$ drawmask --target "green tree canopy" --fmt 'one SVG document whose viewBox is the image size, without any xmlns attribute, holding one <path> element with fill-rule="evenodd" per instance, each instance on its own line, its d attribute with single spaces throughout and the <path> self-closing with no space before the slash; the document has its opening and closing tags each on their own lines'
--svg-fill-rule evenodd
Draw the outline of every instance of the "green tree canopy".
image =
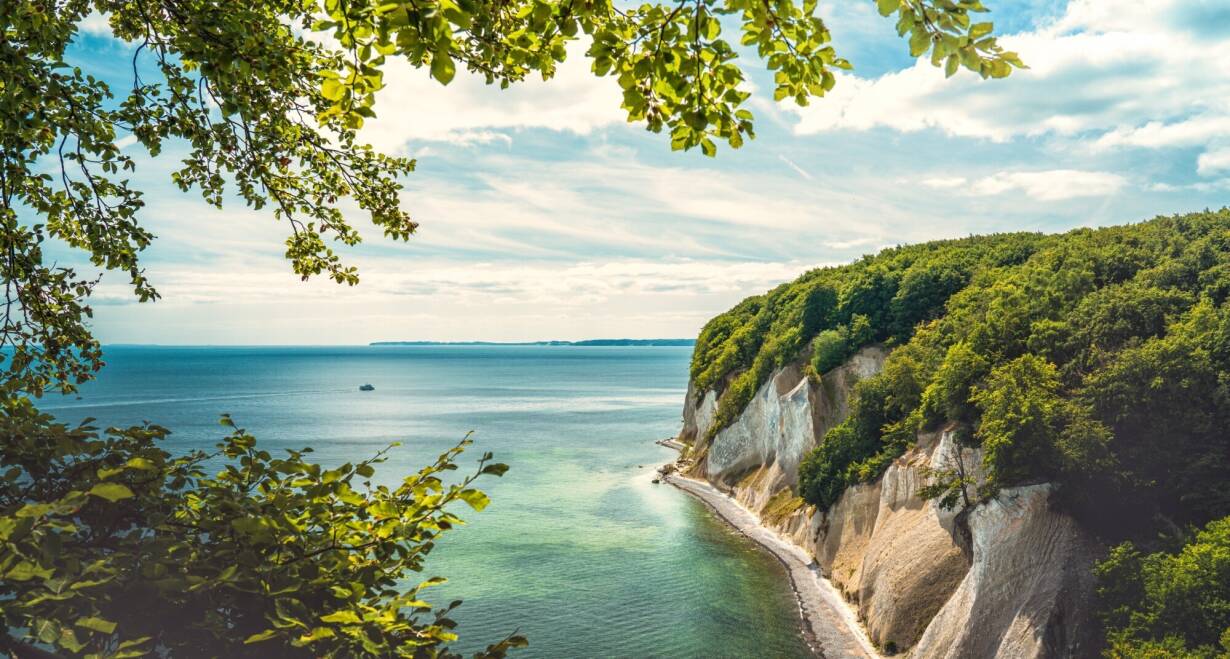
<svg viewBox="0 0 1230 659">
<path fill-rule="evenodd" d="M 1108 637 L 1107 656 L 1125 659 L 1161 659 L 1167 657 L 1215 658 L 1230 656 L 1230 517 L 1209 524 L 1175 552 L 1143 553 L 1131 543 L 1124 543 L 1112 549 L 1108 557 L 1097 566 L 1099 609 Z"/>
<path fill-rule="evenodd" d="M 1230 209 L 1057 235 L 1003 234 L 893 248 L 844 266 L 818 269 L 743 302 L 709 322 L 699 335 L 691 370 L 697 391 L 715 389 L 720 396 L 711 435 L 736 418 L 777 364 L 808 363 L 822 373 L 865 346 L 877 342 L 892 349 L 882 372 L 857 384 L 848 418 L 831 430 L 800 467 L 801 492 L 814 504 L 830 506 L 848 485 L 875 477 L 923 431 L 960 423 L 970 441 L 982 446 L 991 488 L 1041 481 L 1058 481 L 1090 522 L 1113 534 L 1150 533 L 1170 525 L 1203 524 L 1230 512 L 1230 453 L 1223 429 L 1230 423 L 1230 255 Z"/>
</svg>

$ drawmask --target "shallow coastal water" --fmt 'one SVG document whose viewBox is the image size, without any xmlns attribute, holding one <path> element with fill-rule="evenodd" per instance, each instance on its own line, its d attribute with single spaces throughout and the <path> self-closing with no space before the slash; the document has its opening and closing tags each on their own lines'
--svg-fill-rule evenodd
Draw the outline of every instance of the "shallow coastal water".
<svg viewBox="0 0 1230 659">
<path fill-rule="evenodd" d="M 323 348 L 176 348 L 115 346 L 106 349 L 107 364 L 98 381 L 84 386 L 81 398 L 46 399 L 44 407 L 69 422 L 91 415 L 107 426 L 149 421 L 172 428 L 171 450 L 210 446 L 222 435 L 217 416 L 228 412 L 268 448 L 311 446 L 324 464 L 360 459 L 395 441 L 404 442 L 378 472 L 390 481 L 433 457 L 470 429 L 477 432 L 470 459 L 487 449 L 512 467 L 507 476 L 485 483 L 494 503 L 482 514 L 461 510 L 471 524 L 448 537 L 429 561 L 428 573 L 448 576 L 451 582 L 435 591 L 434 601 L 466 600 L 457 613 L 462 639 L 456 649 L 470 652 L 518 628 L 532 643 L 523 656 L 627 656 L 786 657 L 806 655 L 795 601 L 777 562 L 716 519 L 703 505 L 671 487 L 651 484 L 653 467 L 671 458 L 673 452 L 652 443 L 677 431 L 691 348 L 647 347 L 453 346 Z M 373 383 L 375 391 L 359 392 L 362 383 Z"/>
</svg>

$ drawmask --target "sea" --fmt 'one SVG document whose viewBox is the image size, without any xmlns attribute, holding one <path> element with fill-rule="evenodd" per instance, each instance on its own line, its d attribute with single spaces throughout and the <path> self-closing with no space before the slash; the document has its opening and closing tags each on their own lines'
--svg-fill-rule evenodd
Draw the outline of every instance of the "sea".
<svg viewBox="0 0 1230 659">
<path fill-rule="evenodd" d="M 440 575 L 449 582 L 431 590 L 431 602 L 465 601 L 455 613 L 460 639 L 452 648 L 467 655 L 515 631 L 529 638 L 523 657 L 808 657 L 801 634 L 798 608 L 778 561 L 721 522 L 702 504 L 667 484 L 653 485 L 654 469 L 675 455 L 655 442 L 679 431 L 690 347 L 474 346 L 435 345 L 330 347 L 192 347 L 106 346 L 106 368 L 76 396 L 44 398 L 42 407 L 67 423 L 93 417 L 102 427 L 151 422 L 172 429 L 166 446 L 171 452 L 213 447 L 226 433 L 217 420 L 225 412 L 269 449 L 312 447 L 314 459 L 329 466 L 359 460 L 399 441 L 376 476 L 389 484 L 416 470 L 471 431 L 476 443 L 462 458 L 463 468 L 488 450 L 511 468 L 505 476 L 480 482 L 493 501 L 483 513 L 457 508 L 467 525 L 449 533 L 429 557 L 423 578 Z"/>
</svg>

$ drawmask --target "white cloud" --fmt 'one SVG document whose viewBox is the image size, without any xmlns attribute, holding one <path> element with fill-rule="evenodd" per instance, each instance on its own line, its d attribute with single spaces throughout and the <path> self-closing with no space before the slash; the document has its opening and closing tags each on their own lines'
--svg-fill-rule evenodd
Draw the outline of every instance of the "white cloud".
<svg viewBox="0 0 1230 659">
<path fill-rule="evenodd" d="M 496 85 L 486 85 L 482 77 L 460 69 L 450 85 L 444 86 L 429 77 L 426 68 L 414 68 L 401 59 L 392 58 L 385 68 L 385 87 L 378 95 L 375 109 L 378 117 L 365 125 L 361 136 L 374 145 L 388 151 L 404 151 L 408 142 L 437 141 L 468 144 L 510 139 L 503 131 L 530 128 L 545 128 L 585 135 L 600 127 L 626 122 L 626 114 L 620 109 L 621 95 L 617 82 L 611 78 L 597 78 L 590 70 L 590 60 L 584 56 L 584 46 L 574 41 L 565 61 L 550 80 L 531 78 L 502 90 Z"/>
<path fill-rule="evenodd" d="M 799 110 L 795 132 L 800 134 L 885 127 L 904 132 L 935 128 L 950 135 L 1004 141 L 1020 136 L 1070 136 L 1089 141 L 1094 147 L 1195 145 L 1230 128 L 1230 59 L 1213 54 L 1230 51 L 1230 30 L 1212 30 L 1193 3 L 1177 0 L 1122 2 L 1115 0 L 1073 0 L 1058 20 L 1029 32 L 1002 37 L 1004 47 L 1018 51 L 1031 69 L 1018 71 L 1006 80 L 982 80 L 967 71 L 947 81 L 941 72 L 921 59 L 911 68 L 872 79 L 842 76 L 831 96 Z"/>
<path fill-rule="evenodd" d="M 1056 201 L 1082 197 L 1100 197 L 1110 195 L 1121 189 L 1127 181 L 1121 176 L 1114 173 L 1073 170 L 1047 170 L 1043 171 L 1031 171 L 999 172 L 986 177 L 971 180 L 963 177 L 928 178 L 921 182 L 926 186 L 938 189 L 955 190 L 963 194 L 974 196 L 988 196 L 1020 191 L 1034 200 L 1047 201 Z"/>
<path fill-rule="evenodd" d="M 95 11 L 88 14 L 77 24 L 79 30 L 90 35 L 107 37 L 112 36 L 112 30 L 110 25 L 108 16 L 99 13 Z"/>
<path fill-rule="evenodd" d="M 860 247 L 865 247 L 874 244 L 879 241 L 875 238 L 859 238 L 850 240 L 838 241 L 825 241 L 823 245 L 831 249 L 844 250 Z"/>
<path fill-rule="evenodd" d="M 420 298 L 421 302 L 442 296 L 454 303 L 481 306 L 493 304 L 541 304 L 570 307 L 605 303 L 617 297 L 670 294 L 703 295 L 726 294 L 745 295 L 763 291 L 812 267 L 799 262 L 736 262 L 683 259 L 659 260 L 618 259 L 602 261 L 560 262 L 549 261 L 505 262 L 410 261 L 393 258 L 363 258 L 361 286 L 350 288 L 319 278 L 295 285 L 297 278 L 277 259 L 237 260 L 223 268 L 156 264 L 149 269 L 169 307 L 184 304 L 262 303 L 299 301 L 326 304 L 336 301 L 386 303 L 399 298 Z M 109 305 L 135 300 L 129 288 L 117 279 L 100 284 L 94 298 Z"/>
<path fill-rule="evenodd" d="M 967 184 L 967 179 L 963 177 L 932 177 L 923 180 L 922 183 L 929 187 L 937 189 L 952 189 L 961 187 Z"/>
<path fill-rule="evenodd" d="M 1203 176 L 1209 176 L 1217 173 L 1230 172 L 1230 147 L 1221 147 L 1214 150 L 1210 150 L 1200 155 L 1197 161 L 1197 172 Z"/>
<path fill-rule="evenodd" d="M 1224 178 L 1210 181 L 1198 181 L 1193 183 L 1183 184 L 1155 183 L 1148 186 L 1149 190 L 1157 192 L 1198 192 L 1202 193 L 1213 192 L 1230 191 L 1230 178 Z"/>
<path fill-rule="evenodd" d="M 165 264 L 149 268 L 165 298 L 154 304 L 134 304 L 125 286 L 105 282 L 96 295 L 95 325 L 104 342 L 255 343 L 350 343 L 396 339 L 463 340 L 522 340 L 612 337 L 693 337 L 708 318 L 748 295 L 760 293 L 812 267 L 801 263 L 623 259 L 562 262 L 479 263 L 433 260 L 369 259 L 362 265 L 363 283 L 352 288 L 316 279 L 303 284 L 275 260 L 233 259 L 199 268 Z"/>
<path fill-rule="evenodd" d="M 1093 143 L 1094 147 L 1100 149 L 1129 146 L 1148 148 L 1155 148 L 1203 145 L 1213 138 L 1230 134 L 1230 114 L 1224 115 L 1210 113 L 1168 123 L 1157 121 L 1151 121 L 1139 126 L 1119 127 L 1102 135 Z"/>
<path fill-rule="evenodd" d="M 647 165 L 621 149 L 597 148 L 560 162 L 528 160 L 510 155 L 488 155 L 476 159 L 470 174 L 480 185 L 450 180 L 423 181 L 407 198 L 408 207 L 423 224 L 416 243 L 438 249 L 527 254 L 539 258 L 569 258 L 591 254 L 651 255 L 778 260 L 816 256 L 816 244 L 882 243 L 892 225 L 916 232 L 911 216 L 882 195 L 864 193 L 839 180 L 801 180 L 780 170 L 731 172 L 710 168 L 710 161 L 693 158 L 682 166 Z"/>
</svg>

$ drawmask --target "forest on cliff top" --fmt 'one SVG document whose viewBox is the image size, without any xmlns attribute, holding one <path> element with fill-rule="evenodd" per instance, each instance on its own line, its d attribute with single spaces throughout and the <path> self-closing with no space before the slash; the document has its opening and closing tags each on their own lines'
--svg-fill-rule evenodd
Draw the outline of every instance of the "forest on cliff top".
<svg viewBox="0 0 1230 659">
<path fill-rule="evenodd" d="M 734 420 L 775 368 L 802 359 L 811 378 L 834 368 L 865 345 L 880 343 L 892 349 L 883 371 L 856 384 L 849 416 L 825 435 L 800 468 L 800 496 L 824 510 L 850 485 L 875 479 L 924 431 L 951 426 L 964 444 L 982 447 L 987 478 L 976 494 L 985 499 L 1004 487 L 1037 482 L 1058 482 L 1061 505 L 1115 547 L 1101 567 L 1101 608 L 1112 656 L 1213 655 L 1230 649 L 1230 517 L 1230 482 L 1230 279 L 1230 209 L 1098 229 L 1079 229 L 1056 235 L 1020 233 L 972 237 L 888 249 L 848 265 L 813 270 L 762 295 L 751 297 L 709 322 L 699 336 L 690 369 L 696 392 L 715 388 L 721 393 L 711 436 Z M 923 493 L 953 502 L 965 483 L 950 474 Z"/>
</svg>

